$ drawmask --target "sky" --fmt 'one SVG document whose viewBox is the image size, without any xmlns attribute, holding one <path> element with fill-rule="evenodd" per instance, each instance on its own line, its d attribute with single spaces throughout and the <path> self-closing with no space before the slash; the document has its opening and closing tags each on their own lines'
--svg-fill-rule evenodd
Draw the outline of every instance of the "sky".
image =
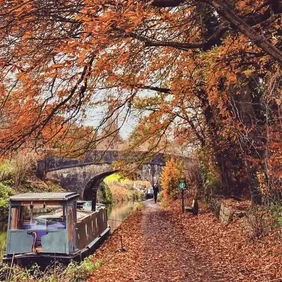
<svg viewBox="0 0 282 282">
<path fill-rule="evenodd" d="M 87 113 L 87 117 L 85 121 L 85 125 L 88 126 L 93 126 L 94 128 L 98 126 L 105 114 L 106 108 L 98 107 L 100 108 L 93 109 L 93 108 L 88 110 Z M 136 118 L 132 115 L 130 115 L 126 120 L 120 131 L 120 135 L 123 139 L 127 139 L 134 129 L 134 128 L 137 124 L 137 118 Z M 121 122 L 123 121 L 119 121 L 119 125 L 121 125 Z"/>
</svg>

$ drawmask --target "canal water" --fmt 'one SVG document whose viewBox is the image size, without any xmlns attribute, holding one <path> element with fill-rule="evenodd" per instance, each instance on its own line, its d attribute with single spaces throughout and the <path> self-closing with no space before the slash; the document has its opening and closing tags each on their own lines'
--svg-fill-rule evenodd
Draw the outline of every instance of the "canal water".
<svg viewBox="0 0 282 282">
<path fill-rule="evenodd" d="M 110 226 L 112 232 L 119 226 L 132 211 L 134 207 L 134 202 L 126 202 L 128 203 L 118 204 L 111 207 L 108 207 L 108 222 Z"/>
<path fill-rule="evenodd" d="M 132 202 L 126 202 L 128 203 L 118 204 L 113 206 L 109 206 L 108 209 L 108 221 L 111 228 L 111 232 L 113 232 L 121 223 L 132 211 L 134 207 L 134 203 Z M 6 231 L 7 227 L 6 223 L 1 223 L 0 221 L 0 263 L 2 260 L 2 258 L 4 254 L 6 245 Z"/>
</svg>

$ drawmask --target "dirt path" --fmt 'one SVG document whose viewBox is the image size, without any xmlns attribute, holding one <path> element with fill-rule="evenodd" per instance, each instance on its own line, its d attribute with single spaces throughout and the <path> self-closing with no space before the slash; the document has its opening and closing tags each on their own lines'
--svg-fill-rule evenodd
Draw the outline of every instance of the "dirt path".
<svg viewBox="0 0 282 282">
<path fill-rule="evenodd" d="M 142 245 L 140 259 L 139 257 L 140 267 L 140 281 L 144 282 L 155 281 L 169 282 L 172 281 L 191 281 L 195 282 L 199 281 L 203 282 L 207 281 L 227 281 L 222 272 L 212 268 L 211 263 L 205 259 L 197 252 L 192 244 L 187 240 L 183 231 L 172 223 L 168 218 L 170 217 L 169 212 L 159 209 L 158 204 L 157 205 L 149 201 L 146 204 L 142 214 L 142 220 L 141 224 L 142 228 L 142 237 L 144 241 Z"/>
<path fill-rule="evenodd" d="M 213 269 L 211 263 L 197 252 L 192 244 L 187 239 L 184 232 L 169 220 L 170 215 L 168 211 L 161 210 L 158 204 L 154 204 L 152 200 L 145 201 L 144 209 L 127 220 L 121 227 L 106 243 L 95 255 L 95 259 L 102 259 L 104 264 L 99 270 L 94 272 L 89 281 L 126 282 L 126 281 L 137 282 L 167 282 L 176 281 L 195 282 L 228 281 L 219 270 Z M 119 252 L 120 242 L 121 236 L 123 239 L 123 245 L 127 252 Z"/>
</svg>

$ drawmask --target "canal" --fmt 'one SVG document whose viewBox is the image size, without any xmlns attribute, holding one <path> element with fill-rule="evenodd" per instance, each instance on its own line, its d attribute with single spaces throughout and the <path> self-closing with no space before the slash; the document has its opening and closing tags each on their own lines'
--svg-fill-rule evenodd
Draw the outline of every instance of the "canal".
<svg viewBox="0 0 282 282">
<path fill-rule="evenodd" d="M 132 211 L 134 207 L 134 202 L 128 202 L 126 203 L 120 204 L 108 207 L 108 221 L 111 228 L 111 232 L 113 232 L 125 219 Z"/>
<path fill-rule="evenodd" d="M 111 228 L 111 232 L 113 232 L 125 219 L 132 211 L 134 207 L 134 202 L 128 202 L 126 203 L 118 204 L 111 206 L 108 207 L 108 221 Z M 7 224 L 5 223 L 0 223 L 0 263 L 2 260 L 2 258 L 4 254 L 6 245 L 6 234 Z"/>
</svg>

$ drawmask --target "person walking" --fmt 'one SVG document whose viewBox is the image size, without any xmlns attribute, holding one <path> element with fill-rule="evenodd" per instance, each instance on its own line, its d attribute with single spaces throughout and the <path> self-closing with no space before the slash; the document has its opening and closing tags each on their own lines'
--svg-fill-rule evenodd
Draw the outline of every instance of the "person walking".
<svg viewBox="0 0 282 282">
<path fill-rule="evenodd" d="M 154 202 L 157 203 L 157 197 L 159 192 L 159 188 L 158 188 L 157 184 L 154 184 L 153 189 L 154 198 Z"/>
</svg>

